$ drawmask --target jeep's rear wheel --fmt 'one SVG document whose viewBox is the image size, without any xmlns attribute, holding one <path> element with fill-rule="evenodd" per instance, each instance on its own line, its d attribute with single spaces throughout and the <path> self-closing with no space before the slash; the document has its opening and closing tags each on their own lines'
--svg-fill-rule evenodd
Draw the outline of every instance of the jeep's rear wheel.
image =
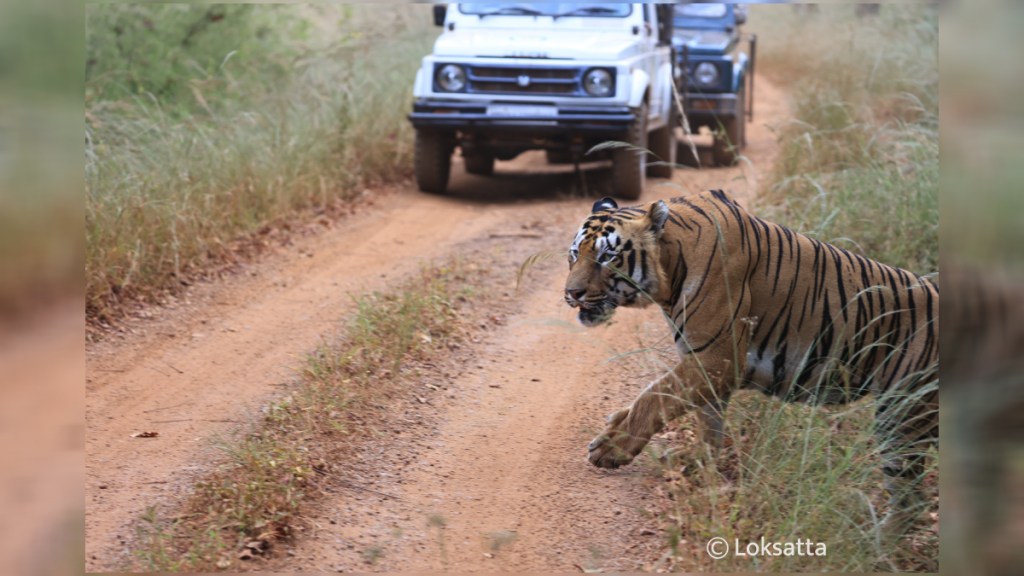
<svg viewBox="0 0 1024 576">
<path fill-rule="evenodd" d="M 418 187 L 421 191 L 441 194 L 446 191 L 450 174 L 451 156 L 454 149 L 454 141 L 451 134 L 437 131 L 418 129 L 415 135 L 415 148 L 414 171 Z"/>
<path fill-rule="evenodd" d="M 476 153 L 464 157 L 465 169 L 467 173 L 478 175 L 487 176 L 494 173 L 495 159 L 493 155 L 486 153 Z"/>
<path fill-rule="evenodd" d="M 650 150 L 654 157 L 654 162 L 647 165 L 647 175 L 653 177 L 671 179 L 676 158 L 677 146 L 675 140 L 675 128 L 678 121 L 678 115 L 674 100 L 670 105 L 669 121 L 667 125 L 650 133 Z"/>
<path fill-rule="evenodd" d="M 745 145 L 745 98 L 746 80 L 737 94 L 737 110 L 735 115 L 722 121 L 722 131 L 715 134 L 712 150 L 713 158 L 717 165 L 731 166 L 737 163 L 741 151 Z"/>
<path fill-rule="evenodd" d="M 635 112 L 635 117 L 624 136 L 622 140 L 631 146 L 614 149 L 612 157 L 612 181 L 615 195 L 627 200 L 637 200 L 641 195 L 645 182 L 647 147 L 646 121 L 647 117 L 647 104 L 643 103 Z"/>
</svg>

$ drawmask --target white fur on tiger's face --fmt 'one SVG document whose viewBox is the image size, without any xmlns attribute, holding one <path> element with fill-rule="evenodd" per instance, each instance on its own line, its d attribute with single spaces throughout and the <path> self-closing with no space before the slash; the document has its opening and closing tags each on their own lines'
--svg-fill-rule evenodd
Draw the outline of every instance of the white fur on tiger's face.
<svg viewBox="0 0 1024 576">
<path fill-rule="evenodd" d="M 569 262 L 570 272 L 566 283 L 565 298 L 568 305 L 579 309 L 578 318 L 584 326 L 594 326 L 607 322 L 613 315 L 616 308 L 621 306 L 642 307 L 654 302 L 660 287 L 658 269 L 658 240 L 664 220 L 658 221 L 658 214 L 650 218 L 644 210 L 625 208 L 619 209 L 613 200 L 606 198 L 594 204 L 593 212 L 582 224 L 569 249 Z M 662 214 L 668 215 L 666 206 Z"/>
</svg>

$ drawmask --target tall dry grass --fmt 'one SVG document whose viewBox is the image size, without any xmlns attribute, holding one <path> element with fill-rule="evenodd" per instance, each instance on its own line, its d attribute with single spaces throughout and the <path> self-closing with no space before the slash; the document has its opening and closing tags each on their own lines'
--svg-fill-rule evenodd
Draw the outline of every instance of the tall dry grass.
<svg viewBox="0 0 1024 576">
<path fill-rule="evenodd" d="M 855 18 L 851 6 L 822 6 L 817 14 L 800 13 L 783 6 L 752 6 L 751 24 L 760 37 L 759 68 L 791 93 L 793 119 L 777 129 L 782 151 L 761 197 L 762 211 L 772 218 L 798 230 L 874 258 L 924 275 L 938 270 L 938 15 L 934 5 L 886 5 L 876 17 Z"/>
<path fill-rule="evenodd" d="M 406 119 L 415 71 L 436 34 L 426 6 L 224 5 L 92 5 L 87 9 L 86 151 L 86 292 L 89 315 L 101 319 L 127 297 L 151 297 L 173 289 L 190 273 L 229 254 L 232 241 L 271 222 L 309 208 L 326 209 L 369 184 L 407 177 L 411 163 L 411 129 Z"/>
</svg>

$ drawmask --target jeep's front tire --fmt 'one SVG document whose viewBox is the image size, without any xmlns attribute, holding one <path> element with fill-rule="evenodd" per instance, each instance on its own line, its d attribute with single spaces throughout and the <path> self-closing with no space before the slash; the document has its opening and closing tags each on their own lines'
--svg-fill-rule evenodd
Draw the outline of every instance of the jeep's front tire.
<svg viewBox="0 0 1024 576">
<path fill-rule="evenodd" d="M 626 200 L 636 200 L 641 196 L 645 182 L 647 147 L 647 133 L 646 129 L 647 111 L 647 104 L 645 103 L 636 109 L 634 119 L 623 136 L 622 140 L 631 146 L 613 149 L 612 160 L 612 181 L 615 195 Z"/>
<path fill-rule="evenodd" d="M 493 174 L 495 165 L 495 160 L 494 156 L 486 153 L 475 153 L 464 157 L 464 163 L 466 172 L 475 175 L 488 176 Z"/>
<path fill-rule="evenodd" d="M 722 120 L 722 130 L 715 135 L 712 150 L 712 155 L 716 164 L 724 166 L 732 166 L 736 164 L 740 156 L 740 152 L 746 144 L 745 137 L 745 101 L 746 79 L 737 94 L 737 110 L 734 116 Z"/>
<path fill-rule="evenodd" d="M 651 152 L 655 158 L 655 163 L 647 165 L 647 175 L 653 177 L 671 179 L 676 161 L 677 149 L 675 134 L 675 128 L 678 121 L 678 114 L 673 100 L 669 105 L 670 111 L 667 125 L 650 133 L 649 139 Z"/>
<path fill-rule="evenodd" d="M 414 169 L 417 185 L 421 191 L 440 194 L 445 193 L 449 179 L 451 164 L 451 157 L 454 147 L 452 135 L 440 131 L 417 129 L 415 134 Z"/>
</svg>

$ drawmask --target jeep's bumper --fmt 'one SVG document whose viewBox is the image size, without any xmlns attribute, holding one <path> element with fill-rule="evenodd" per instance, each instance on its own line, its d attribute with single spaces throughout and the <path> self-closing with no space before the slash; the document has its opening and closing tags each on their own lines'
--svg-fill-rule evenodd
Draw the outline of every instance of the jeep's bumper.
<svg viewBox="0 0 1024 576">
<path fill-rule="evenodd" d="M 717 119 L 742 116 L 744 103 L 740 102 L 735 93 L 702 93 L 688 92 L 686 96 L 686 113 L 691 124 L 706 122 L 716 123 Z"/>
<path fill-rule="evenodd" d="M 555 106 L 545 105 L 492 104 L 483 102 L 465 102 L 425 99 L 419 99 L 414 102 L 413 109 L 408 118 L 416 129 L 429 128 L 471 131 L 499 130 L 503 132 L 526 131 L 536 134 L 553 134 L 566 133 L 591 135 L 608 134 L 619 134 L 626 130 L 636 117 L 634 111 L 626 106 L 585 106 L 561 104 Z"/>
</svg>

